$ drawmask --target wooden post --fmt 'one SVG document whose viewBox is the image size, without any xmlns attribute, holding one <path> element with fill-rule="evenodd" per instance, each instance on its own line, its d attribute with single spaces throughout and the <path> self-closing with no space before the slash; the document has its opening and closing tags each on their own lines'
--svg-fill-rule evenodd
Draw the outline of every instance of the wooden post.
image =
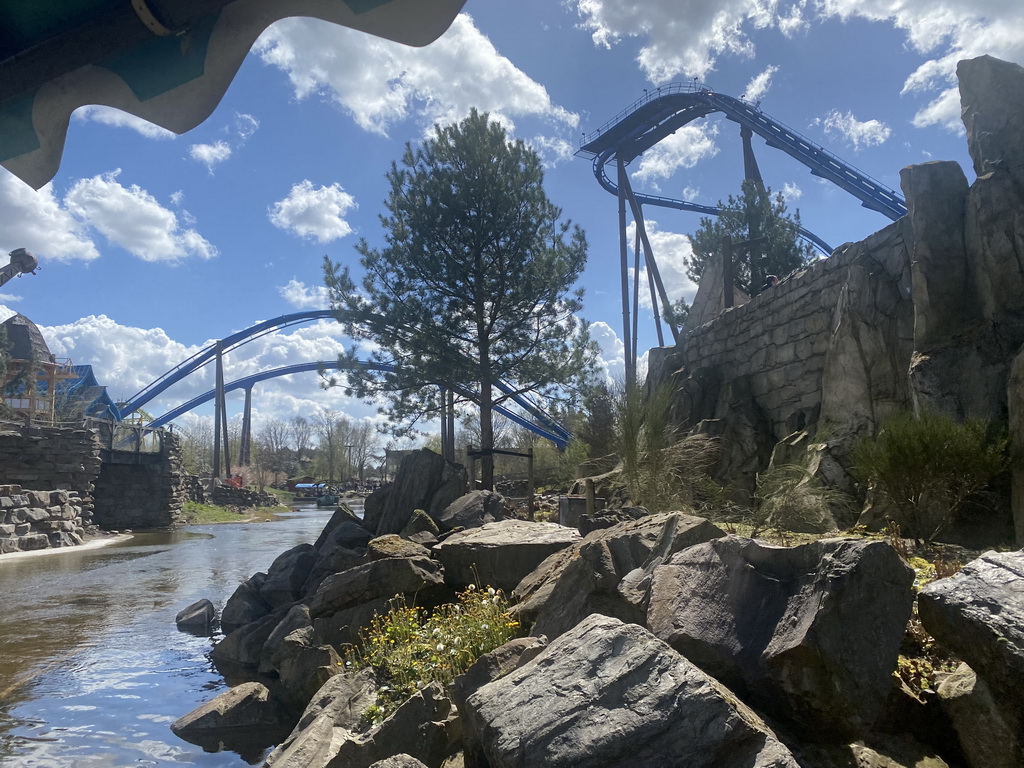
<svg viewBox="0 0 1024 768">
<path fill-rule="evenodd" d="M 473 452 L 473 446 L 468 443 L 467 448 L 468 480 L 468 491 L 473 491 L 475 489 L 476 461 L 472 454 Z"/>
<path fill-rule="evenodd" d="M 532 446 L 529 450 L 527 459 L 528 463 L 528 476 L 527 480 L 528 484 L 527 508 L 529 521 L 533 521 L 535 517 L 535 511 L 536 507 L 535 500 L 534 454 Z"/>
<path fill-rule="evenodd" d="M 588 516 L 593 516 L 596 512 L 596 499 L 594 482 L 592 478 L 586 478 L 585 484 L 586 512 Z"/>
</svg>

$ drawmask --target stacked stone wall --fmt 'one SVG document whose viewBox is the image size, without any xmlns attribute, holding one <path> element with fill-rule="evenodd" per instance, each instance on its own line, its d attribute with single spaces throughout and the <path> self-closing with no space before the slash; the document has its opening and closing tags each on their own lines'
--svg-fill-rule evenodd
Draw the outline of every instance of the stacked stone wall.
<svg viewBox="0 0 1024 768">
<path fill-rule="evenodd" d="M 18 485 L 1 485 L 0 490 L 0 554 L 81 544 L 91 523 L 91 512 L 85 508 L 77 492 L 65 490 L 46 491 L 26 490 Z"/>
<path fill-rule="evenodd" d="M 849 301 L 850 272 L 866 273 L 873 306 L 884 305 L 895 326 L 896 344 L 908 365 L 912 346 L 912 321 L 912 306 L 910 302 L 910 263 L 905 222 L 901 219 L 861 242 L 841 246 L 829 259 L 823 259 L 798 272 L 743 305 L 726 310 L 714 320 L 690 332 L 678 347 L 651 351 L 651 368 L 655 380 L 663 380 L 679 368 L 689 377 L 699 371 L 712 372 L 709 380 L 720 383 L 746 380 L 750 396 L 771 423 L 772 434 L 778 441 L 795 429 L 817 421 L 822 409 L 823 383 L 836 328 Z M 723 405 L 704 386 L 705 407 L 693 409 L 690 404 L 682 404 L 688 423 L 722 415 Z"/>
<path fill-rule="evenodd" d="M 87 518 L 92 516 L 94 505 L 93 488 L 101 467 L 100 446 L 96 433 L 88 429 L 39 426 L 22 426 L 10 424 L 0 428 L 0 484 L 37 489 L 64 489 L 77 495 Z"/>
<path fill-rule="evenodd" d="M 161 437 L 163 443 L 159 461 L 151 463 L 118 463 L 116 454 L 113 461 L 104 462 L 95 485 L 96 508 L 95 515 L 97 524 L 105 530 L 117 530 L 166 527 L 178 521 L 183 503 L 187 499 L 186 476 L 183 470 L 179 442 L 176 435 L 165 431 Z"/>
</svg>

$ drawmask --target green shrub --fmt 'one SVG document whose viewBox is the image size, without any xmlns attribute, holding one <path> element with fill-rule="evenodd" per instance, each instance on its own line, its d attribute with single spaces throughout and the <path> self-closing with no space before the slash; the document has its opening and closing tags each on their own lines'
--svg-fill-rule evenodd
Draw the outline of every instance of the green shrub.
<svg viewBox="0 0 1024 768">
<path fill-rule="evenodd" d="M 757 476 L 756 509 L 752 517 L 756 536 L 763 528 L 784 531 L 821 533 L 835 527 L 832 509 L 850 504 L 845 494 L 822 484 L 805 464 L 788 464 L 771 467 Z"/>
<path fill-rule="evenodd" d="M 381 681 L 376 703 L 365 715 L 369 725 L 383 720 L 419 689 L 435 681 L 447 686 L 482 655 L 498 647 L 519 634 L 519 624 L 510 614 L 510 604 L 501 591 L 490 588 L 480 589 L 472 586 L 458 595 L 458 603 L 441 605 L 428 614 L 424 609 L 411 605 L 401 596 L 394 599 L 387 614 L 376 614 L 366 629 L 360 633 L 360 643 L 348 649 L 344 656 L 346 666 L 352 668 L 373 667 Z"/>
<path fill-rule="evenodd" d="M 916 538 L 933 539 L 948 527 L 970 497 L 984 489 L 994 477 L 1010 467 L 1009 441 L 1005 434 L 983 420 L 972 419 L 959 423 L 950 417 L 932 410 L 924 410 L 918 415 L 907 413 L 896 416 L 884 425 L 876 438 L 860 440 L 853 452 L 854 470 L 861 481 L 871 484 L 888 498 L 903 518 L 895 521 L 905 533 Z"/>
</svg>

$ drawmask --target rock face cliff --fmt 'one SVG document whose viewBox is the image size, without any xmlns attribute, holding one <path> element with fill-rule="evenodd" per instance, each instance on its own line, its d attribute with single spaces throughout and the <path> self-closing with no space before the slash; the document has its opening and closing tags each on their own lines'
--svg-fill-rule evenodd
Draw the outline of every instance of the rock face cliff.
<svg viewBox="0 0 1024 768">
<path fill-rule="evenodd" d="M 1006 426 L 1017 443 L 1024 440 L 1024 96 L 1024 67 L 985 56 L 960 62 L 958 69 L 963 119 L 976 179 L 972 184 L 956 162 L 933 162 L 907 167 L 900 174 L 909 214 L 863 241 L 842 246 L 832 256 L 790 276 L 773 289 L 689 332 L 680 346 L 651 351 L 652 383 L 669 382 L 676 392 L 675 418 L 682 426 L 720 437 L 722 449 L 716 475 L 741 490 L 752 491 L 756 472 L 766 469 L 774 446 L 799 431 L 825 428 L 829 436 L 823 472 L 830 483 L 854 491 L 849 471 L 851 446 L 862 435 L 873 435 L 890 414 L 912 408 L 931 407 L 959 419 L 976 416 Z M 1012 505 L 1017 543 L 1024 543 L 1024 470 L 1015 471 Z"/>
</svg>

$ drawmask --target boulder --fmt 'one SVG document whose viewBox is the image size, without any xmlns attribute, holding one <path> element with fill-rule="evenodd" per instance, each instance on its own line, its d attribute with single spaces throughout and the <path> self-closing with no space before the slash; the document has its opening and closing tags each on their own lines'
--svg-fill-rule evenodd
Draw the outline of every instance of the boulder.
<svg viewBox="0 0 1024 768">
<path fill-rule="evenodd" d="M 430 552 L 423 546 L 403 538 L 397 534 L 388 534 L 371 540 L 367 547 L 367 557 L 372 561 L 388 558 L 430 557 Z"/>
<path fill-rule="evenodd" d="M 316 645 L 328 644 L 337 647 L 357 643 L 360 638 L 360 632 L 369 625 L 375 614 L 387 614 L 393 596 L 378 598 L 316 618 L 313 622 L 314 630 L 312 643 Z"/>
<path fill-rule="evenodd" d="M 374 561 L 328 577 L 323 581 L 311 599 L 310 614 L 314 619 L 381 598 L 387 599 L 400 594 L 413 594 L 444 583 L 444 573 L 442 567 L 435 561 L 425 557 L 391 558 Z"/>
<path fill-rule="evenodd" d="M 226 632 L 230 632 L 234 629 L 264 617 L 273 609 L 260 595 L 260 588 L 267 577 L 266 573 L 259 572 L 240 584 L 229 598 L 224 607 L 221 614 L 221 624 Z"/>
<path fill-rule="evenodd" d="M 593 532 L 580 542 L 548 558 L 516 587 L 517 613 L 524 626 L 532 625 L 532 633 L 553 638 L 563 634 L 593 612 L 643 624 L 646 618 L 646 584 L 653 566 L 680 550 L 725 535 L 723 531 L 704 519 L 676 512 L 651 515 Z M 622 588 L 623 579 L 631 574 L 626 586 Z"/>
<path fill-rule="evenodd" d="M 973 670 L 966 664 L 961 664 L 956 671 L 946 677 L 938 686 L 938 697 L 942 707 L 950 718 L 969 768 L 1013 768 L 1024 765 L 1024 754 L 1019 724 L 1012 714 L 1004 711 L 997 705 L 984 681 L 978 679 Z"/>
<path fill-rule="evenodd" d="M 263 749 L 281 739 L 288 732 L 287 720 L 265 686 L 257 682 L 247 682 L 230 689 L 192 711 L 171 724 L 171 730 L 179 737 L 212 752 L 227 748 L 249 754 Z"/>
<path fill-rule="evenodd" d="M 262 649 L 259 671 L 265 674 L 271 673 L 276 668 L 272 660 L 276 651 L 287 636 L 298 629 L 312 629 L 312 623 L 308 606 L 303 604 L 299 604 L 291 607 L 267 637 Z"/>
<path fill-rule="evenodd" d="M 444 759 L 453 749 L 461 733 L 458 715 L 439 683 L 432 682 L 413 695 L 382 723 L 366 734 L 351 734 L 340 743 L 337 753 L 329 764 L 329 768 L 367 768 L 374 763 L 397 754 L 406 754 L 419 760 L 432 768 L 438 768 Z"/>
<path fill-rule="evenodd" d="M 314 593 L 326 576 L 353 568 L 366 562 L 367 545 L 374 536 L 362 526 L 349 520 L 343 520 L 320 542 L 317 551 L 318 555 L 302 588 L 302 594 L 307 595 Z"/>
<path fill-rule="evenodd" d="M 458 528 L 477 528 L 489 523 L 508 518 L 505 499 L 501 494 L 485 490 L 475 490 L 458 498 L 445 508 L 436 519 L 440 531 L 449 531 Z"/>
<path fill-rule="evenodd" d="M 370 669 L 357 672 L 346 672 L 330 678 L 317 692 L 309 702 L 292 732 L 266 759 L 266 768 L 324 768 L 337 752 L 340 741 L 333 738 L 336 730 L 340 733 L 357 731 L 365 709 L 375 703 L 377 683 Z"/>
<path fill-rule="evenodd" d="M 358 527 L 362 527 L 362 521 L 347 504 L 342 503 L 337 506 L 331 518 L 321 531 L 316 542 L 314 544 L 314 548 L 320 552 L 330 538 L 334 538 L 336 529 L 344 523 L 350 523 Z"/>
<path fill-rule="evenodd" d="M 440 533 L 440 530 L 436 522 L 423 509 L 415 509 L 407 523 L 399 534 L 404 538 L 423 543 L 422 539 L 426 534 L 435 540 Z"/>
<path fill-rule="evenodd" d="M 989 552 L 968 564 L 956 575 L 927 584 L 917 596 L 922 625 L 944 647 L 967 663 L 987 685 L 999 706 L 1011 710 L 1016 717 L 1024 713 L 1024 551 L 1001 553 Z"/>
<path fill-rule="evenodd" d="M 905 167 L 900 171 L 901 187 L 907 199 L 908 215 L 913 232 L 911 264 L 915 349 L 926 350 L 947 342 L 962 332 L 965 325 L 977 319 L 976 302 L 971 290 L 973 284 L 965 245 L 964 218 L 969 183 L 958 163 L 947 161 L 924 163 Z"/>
<path fill-rule="evenodd" d="M 948 764 L 927 747 L 908 737 L 880 736 L 846 745 L 824 745 L 806 744 L 794 749 L 794 754 L 804 768 L 948 768 Z"/>
<path fill-rule="evenodd" d="M 729 536 L 685 549 L 654 570 L 647 620 L 651 631 L 689 659 L 774 717 L 787 721 L 793 731 L 810 740 L 843 743 L 856 739 L 870 728 L 885 704 L 912 605 L 913 572 L 886 541 L 842 539 L 821 540 L 793 548 L 770 546 L 751 539 Z"/>
<path fill-rule="evenodd" d="M 284 552 L 274 560 L 259 591 L 260 597 L 271 606 L 275 608 L 294 602 L 302 596 L 302 588 L 313 566 L 317 556 L 312 544 L 300 544 Z"/>
<path fill-rule="evenodd" d="M 639 519 L 650 514 L 645 508 L 628 506 L 616 509 L 601 509 L 591 513 L 584 512 L 580 514 L 578 527 L 581 535 L 585 537 L 594 531 L 609 528 L 621 523 Z"/>
<path fill-rule="evenodd" d="M 291 706 L 302 710 L 328 679 L 344 671 L 344 662 L 332 645 L 315 645 L 311 642 L 313 635 L 313 629 L 308 627 L 295 630 L 286 636 L 276 649 L 272 658 L 273 666 L 277 673 L 283 693 L 282 698 Z"/>
<path fill-rule="evenodd" d="M 175 621 L 178 628 L 189 631 L 207 632 L 211 629 L 216 614 L 214 604 L 208 599 L 204 598 L 185 608 L 176 615 Z"/>
<path fill-rule="evenodd" d="M 287 609 L 280 609 L 255 621 L 236 628 L 214 645 L 211 651 L 211 658 L 218 666 L 226 664 L 238 667 L 249 667 L 258 668 L 263 655 L 263 648 L 274 630 L 287 613 Z"/>
<path fill-rule="evenodd" d="M 994 170 L 1003 168 L 1020 170 L 1024 163 L 1024 142 L 1021 137 L 1024 124 L 1024 67 L 986 55 L 971 59 L 958 62 L 956 73 L 959 83 L 962 119 L 966 128 L 968 148 L 976 175 L 980 177 Z"/>
<path fill-rule="evenodd" d="M 447 461 L 439 455 L 427 449 L 420 449 L 409 454 L 402 460 L 391 485 L 382 492 L 378 491 L 367 497 L 364 508 L 364 525 L 378 535 L 400 532 L 409 521 L 415 509 L 422 509 L 435 520 L 446 507 L 465 493 L 467 483 L 465 469 L 461 466 Z"/>
<path fill-rule="evenodd" d="M 455 678 L 450 688 L 450 694 L 456 709 L 460 712 L 466 711 L 466 700 L 480 688 L 508 674 L 519 666 L 535 658 L 547 645 L 546 638 L 527 637 L 513 639 L 480 657 L 462 674 Z M 477 742 L 475 731 L 464 731 L 462 740 L 463 760 L 464 768 L 482 768 L 487 764 L 481 745 Z"/>
<path fill-rule="evenodd" d="M 582 540 L 577 530 L 552 523 L 543 523 L 514 520 L 503 520 L 453 534 L 434 547 L 434 554 L 444 564 L 447 584 L 458 586 L 478 585 L 499 588 L 509 593 L 547 557 Z"/>
<path fill-rule="evenodd" d="M 635 768 L 749 766 L 796 768 L 797 763 L 760 718 L 720 684 L 673 651 L 644 628 L 594 614 L 553 642 L 535 658 L 507 675 L 478 689 L 465 703 L 465 727 L 482 746 L 489 768 L 540 766 L 547 768 Z"/>
<path fill-rule="evenodd" d="M 415 758 L 403 753 L 373 763 L 369 768 L 428 768 L 425 764 Z"/>
</svg>

